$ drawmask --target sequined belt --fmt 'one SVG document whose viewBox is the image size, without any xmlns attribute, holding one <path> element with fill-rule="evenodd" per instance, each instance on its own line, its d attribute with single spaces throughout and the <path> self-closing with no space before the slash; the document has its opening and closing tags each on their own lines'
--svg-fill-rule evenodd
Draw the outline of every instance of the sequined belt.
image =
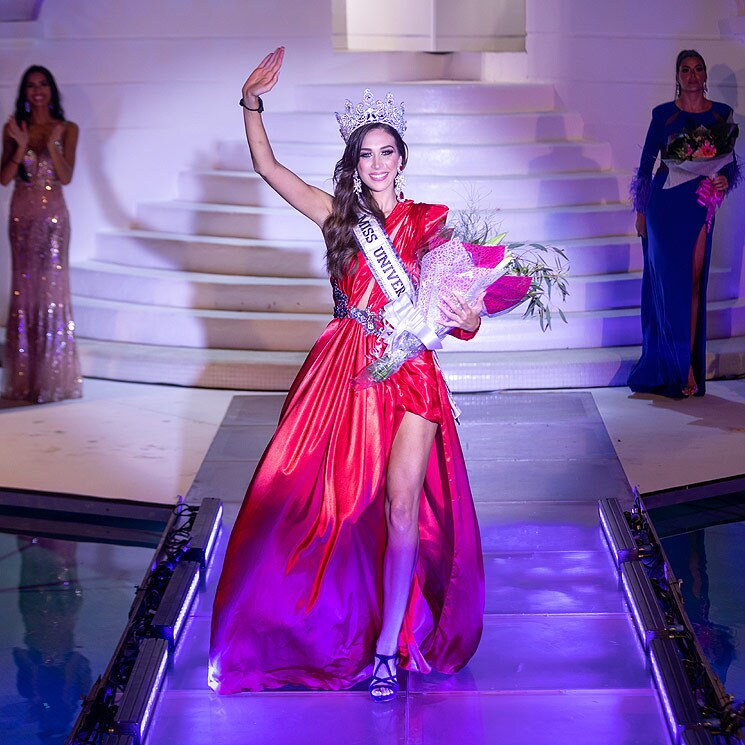
<svg viewBox="0 0 745 745">
<path fill-rule="evenodd" d="M 334 302 L 335 302 L 333 314 L 334 318 L 349 318 L 355 321 L 361 325 L 366 335 L 382 336 L 383 323 L 381 314 L 349 305 L 349 299 L 347 295 L 339 289 L 335 281 L 332 282 Z"/>
</svg>

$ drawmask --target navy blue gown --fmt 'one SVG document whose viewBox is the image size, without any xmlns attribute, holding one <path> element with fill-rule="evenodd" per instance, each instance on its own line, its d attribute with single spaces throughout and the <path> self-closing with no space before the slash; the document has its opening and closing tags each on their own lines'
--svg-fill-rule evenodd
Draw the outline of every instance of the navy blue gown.
<svg viewBox="0 0 745 745">
<path fill-rule="evenodd" d="M 662 163 L 652 179 L 652 173 L 658 154 L 664 158 L 670 137 L 701 125 L 708 126 L 732 121 L 732 109 L 726 104 L 714 102 L 709 110 L 699 113 L 684 112 L 673 101 L 654 108 L 636 177 L 631 188 L 635 211 L 646 213 L 647 237 L 642 239 L 644 260 L 642 284 L 641 313 L 643 344 L 642 355 L 629 376 L 628 385 L 634 391 L 681 397 L 688 380 L 689 366 L 693 368 L 699 396 L 705 393 L 706 297 L 713 232 L 706 233 L 705 259 L 701 280 L 695 340 L 691 349 L 692 265 L 695 245 L 702 230 L 706 231 L 706 208 L 698 204 L 696 190 L 703 177 L 663 190 L 669 169 Z M 738 168 L 736 160 L 719 171 L 730 181 L 730 190 L 737 180 Z"/>
</svg>

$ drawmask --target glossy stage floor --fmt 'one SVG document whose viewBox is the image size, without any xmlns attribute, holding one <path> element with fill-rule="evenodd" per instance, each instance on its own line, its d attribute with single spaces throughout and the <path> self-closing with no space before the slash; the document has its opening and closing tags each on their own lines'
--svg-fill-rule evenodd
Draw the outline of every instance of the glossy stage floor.
<svg viewBox="0 0 745 745">
<path fill-rule="evenodd" d="M 206 689 L 208 637 L 212 599 L 226 541 L 252 471 L 274 428 L 282 397 L 234 397 L 186 499 L 197 504 L 203 497 L 217 497 L 225 502 L 224 530 L 203 592 L 196 599 L 152 720 L 146 745 L 271 743 L 278 745 L 322 742 L 326 745 L 463 743 L 469 745 L 548 742 L 578 745 L 662 745 L 670 742 L 661 707 L 599 527 L 597 504 L 602 497 L 618 497 L 628 507 L 632 498 L 628 482 L 590 393 L 516 393 L 458 395 L 463 414 L 460 432 L 478 511 L 483 540 L 487 587 L 484 634 L 480 647 L 468 667 L 454 676 L 408 674 L 396 703 L 383 706 L 370 701 L 364 689 L 343 692 L 287 691 L 218 696 Z"/>
</svg>

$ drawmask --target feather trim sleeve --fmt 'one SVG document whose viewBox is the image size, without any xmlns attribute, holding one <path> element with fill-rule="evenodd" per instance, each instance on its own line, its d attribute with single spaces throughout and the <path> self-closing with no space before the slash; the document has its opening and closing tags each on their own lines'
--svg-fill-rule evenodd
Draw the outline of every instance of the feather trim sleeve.
<svg viewBox="0 0 745 745">
<path fill-rule="evenodd" d="M 641 173 L 641 169 L 637 169 L 630 184 L 629 191 L 630 199 L 635 212 L 645 213 L 651 188 L 651 174 L 647 175 Z"/>
<path fill-rule="evenodd" d="M 652 174 L 657 157 L 663 144 L 662 139 L 664 127 L 661 120 L 661 106 L 652 111 L 652 119 L 648 128 L 638 168 L 630 184 L 630 197 L 635 211 L 645 213 L 652 183 Z"/>
</svg>

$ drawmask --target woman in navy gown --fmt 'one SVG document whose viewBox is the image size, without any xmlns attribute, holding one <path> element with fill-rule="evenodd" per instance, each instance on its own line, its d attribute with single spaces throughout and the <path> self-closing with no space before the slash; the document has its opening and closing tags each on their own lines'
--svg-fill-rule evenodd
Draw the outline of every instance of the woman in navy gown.
<svg viewBox="0 0 745 745">
<path fill-rule="evenodd" d="M 707 99 L 707 73 L 704 58 L 696 50 L 683 50 L 676 59 L 676 100 L 654 107 L 636 178 L 632 185 L 632 196 L 636 213 L 636 232 L 642 239 L 644 258 L 641 306 L 643 341 L 642 356 L 630 374 L 628 385 L 633 391 L 652 393 L 678 398 L 705 394 L 706 292 L 711 251 L 713 222 L 707 226 L 707 208 L 699 202 L 699 192 L 704 176 L 698 176 L 675 186 L 668 182 L 670 169 L 662 162 L 653 178 L 652 173 L 658 154 L 665 159 L 671 138 L 701 126 L 709 128 L 730 125 L 736 131 L 729 105 Z M 713 193 L 719 198 L 735 184 L 739 170 L 735 159 L 710 177 Z"/>
</svg>

